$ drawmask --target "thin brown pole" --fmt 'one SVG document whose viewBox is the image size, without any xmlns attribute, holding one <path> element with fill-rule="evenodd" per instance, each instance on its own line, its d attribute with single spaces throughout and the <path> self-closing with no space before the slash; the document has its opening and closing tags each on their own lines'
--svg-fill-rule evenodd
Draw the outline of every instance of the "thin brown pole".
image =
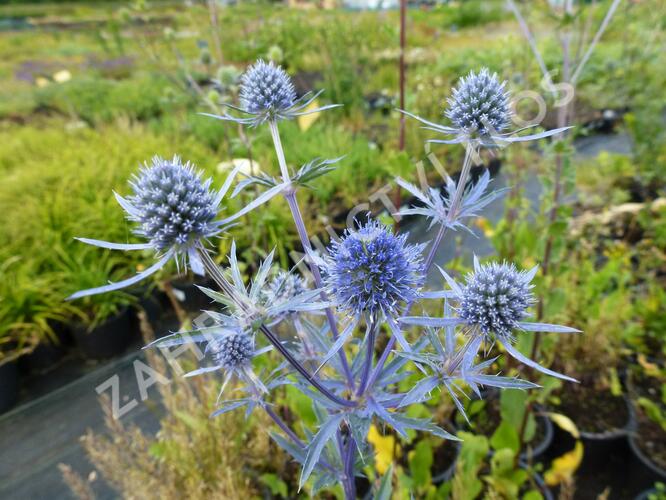
<svg viewBox="0 0 666 500">
<path fill-rule="evenodd" d="M 405 110 L 405 57 L 406 35 L 406 12 L 407 0 L 400 0 L 400 42 L 399 65 L 399 106 L 401 110 Z M 404 151 L 405 147 L 405 115 L 400 113 L 399 136 L 399 151 Z M 397 210 L 401 207 L 401 191 L 399 186 L 397 186 L 394 202 Z M 399 224 L 397 219 L 395 222 L 395 228 L 397 231 Z"/>
</svg>

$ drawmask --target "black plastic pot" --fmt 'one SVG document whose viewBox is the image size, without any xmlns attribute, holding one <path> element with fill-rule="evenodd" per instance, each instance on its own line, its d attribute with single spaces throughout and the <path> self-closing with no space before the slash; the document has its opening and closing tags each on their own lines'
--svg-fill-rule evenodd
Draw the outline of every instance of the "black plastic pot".
<svg viewBox="0 0 666 500">
<path fill-rule="evenodd" d="M 97 360 L 106 359 L 120 354 L 124 352 L 136 334 L 136 328 L 133 320 L 134 316 L 134 310 L 130 308 L 126 307 L 116 315 L 110 318 L 93 330 L 89 332 L 86 326 L 81 324 L 77 325 L 73 328 L 73 332 L 76 343 L 81 351 L 87 358 Z"/>
<path fill-rule="evenodd" d="M 638 431 L 629 435 L 629 445 L 634 455 L 643 466 L 660 479 L 666 479 L 666 470 L 662 468 L 645 455 L 638 445 L 637 441 L 637 437 L 639 434 L 639 429 Z"/>
<path fill-rule="evenodd" d="M 20 358 L 19 363 L 19 367 L 22 372 L 30 374 L 36 374 L 48 372 L 52 368 L 62 359 L 66 352 L 69 345 L 71 345 L 72 336 L 70 327 L 63 323 L 59 323 L 50 324 L 56 337 L 55 341 L 49 338 L 44 340 L 30 353 Z"/>
<path fill-rule="evenodd" d="M 544 500 L 553 500 L 554 496 L 551 490 L 549 489 L 544 480 L 538 473 L 532 471 L 531 475 L 534 481 L 538 487 L 542 496 L 543 496 Z M 521 464 L 522 467 L 527 468 L 526 464 Z"/>
<path fill-rule="evenodd" d="M 525 443 L 529 448 L 520 454 L 520 460 L 526 462 L 531 462 L 541 457 L 551 446 L 554 436 L 554 427 L 551 421 L 543 412 L 543 408 L 535 405 L 534 410 L 537 425 L 543 430 L 543 436 L 540 441 L 533 443 Z M 492 400 L 499 397 L 500 391 L 493 389 L 482 391 L 482 399 L 488 400 Z M 452 422 L 456 422 L 455 418 L 457 411 L 452 416 Z M 490 450 L 490 456 L 495 452 Z M 489 438 L 492 436 L 486 436 Z"/>
<path fill-rule="evenodd" d="M 623 398 L 627 407 L 628 417 L 625 425 L 619 428 L 610 430 L 603 432 L 588 432 L 580 429 L 580 435 L 584 440 L 593 441 L 608 441 L 626 437 L 628 435 L 636 428 L 636 417 L 634 409 L 628 397 L 623 397 Z"/>
<path fill-rule="evenodd" d="M 10 409 L 18 400 L 18 382 L 19 380 L 17 364 L 14 360 L 13 361 L 0 365 L 0 413 L 3 413 Z"/>
<path fill-rule="evenodd" d="M 137 304 L 146 314 L 147 320 L 152 324 L 154 324 L 160 320 L 164 310 L 163 293 L 157 290 L 152 293 L 146 295 L 140 298 Z"/>
</svg>

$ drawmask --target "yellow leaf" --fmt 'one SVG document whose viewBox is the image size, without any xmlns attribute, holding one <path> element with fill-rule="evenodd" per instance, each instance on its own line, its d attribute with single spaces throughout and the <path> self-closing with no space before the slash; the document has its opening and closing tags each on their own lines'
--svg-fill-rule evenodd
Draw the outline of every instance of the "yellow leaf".
<svg viewBox="0 0 666 500">
<path fill-rule="evenodd" d="M 320 114 L 319 112 L 315 113 L 298 116 L 298 122 L 299 126 L 302 131 L 307 131 L 311 126 L 318 118 Z M 305 112 L 315 109 L 319 107 L 317 99 L 315 99 L 302 111 Z"/>
<path fill-rule="evenodd" d="M 575 449 L 553 460 L 551 468 L 544 475 L 544 480 L 548 486 L 555 486 L 561 483 L 571 480 L 575 472 L 582 462 L 584 449 L 581 441 L 576 441 Z"/>
<path fill-rule="evenodd" d="M 648 376 L 657 377 L 660 375 L 659 367 L 655 364 L 648 361 L 644 354 L 638 354 L 638 361 L 639 363 L 645 371 Z"/>
<path fill-rule="evenodd" d="M 377 471 L 380 475 L 384 475 L 393 461 L 394 457 L 400 455 L 400 450 L 399 446 L 396 446 L 396 441 L 394 436 L 382 436 L 374 425 L 371 425 L 368 434 L 368 441 L 372 444 L 375 451 L 375 466 Z"/>
<path fill-rule="evenodd" d="M 475 224 L 481 229 L 483 233 L 486 237 L 490 238 L 494 235 L 495 231 L 490 223 L 485 217 L 479 217 L 475 220 Z"/>
<path fill-rule="evenodd" d="M 568 417 L 562 414 L 552 413 L 547 413 L 548 417 L 557 425 L 562 429 L 568 432 L 576 439 L 580 439 L 580 434 L 578 429 L 574 422 Z"/>
</svg>

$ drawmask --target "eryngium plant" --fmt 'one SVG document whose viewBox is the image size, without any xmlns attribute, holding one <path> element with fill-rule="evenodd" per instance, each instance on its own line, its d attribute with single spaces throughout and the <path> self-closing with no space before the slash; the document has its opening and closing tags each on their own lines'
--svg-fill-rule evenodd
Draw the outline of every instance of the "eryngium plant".
<svg viewBox="0 0 666 500">
<path fill-rule="evenodd" d="M 486 172 L 475 186 L 466 186 L 474 152 L 508 125 L 506 86 L 485 70 L 469 75 L 452 97 L 448 114 L 467 145 L 460 181 L 447 180 L 446 193 L 429 187 L 422 191 L 404 180 L 398 182 L 424 205 L 404 209 L 402 213 L 427 217 L 439 229 L 431 246 L 408 244 L 407 234 L 395 234 L 386 226 L 373 220 L 349 229 L 322 254 L 313 251 L 295 194 L 332 169 L 334 161 L 312 160 L 295 173 L 288 168 L 278 129 L 279 120 L 296 116 L 298 107 L 290 78 L 282 69 L 259 61 L 242 77 L 241 108 L 248 118 L 215 117 L 254 126 L 268 123 L 282 177 L 249 177 L 238 183 L 232 197 L 249 185 L 258 186 L 256 198 L 239 211 L 214 224 L 217 207 L 231 180 L 216 194 L 190 168 L 175 160 L 170 163 L 160 160 L 134 180 L 135 197 L 118 201 L 139 225 L 136 233 L 150 241 L 136 246 L 104 244 L 110 248 L 154 248 L 165 257 L 187 253 L 190 263 L 199 261 L 219 290 L 201 288 L 213 301 L 205 327 L 175 333 L 150 344 L 162 348 L 194 343 L 203 346 L 202 366 L 186 375 L 193 376 L 220 370 L 225 375 L 215 416 L 244 407 L 247 416 L 254 410 L 264 411 L 277 425 L 271 437 L 302 465 L 300 485 L 310 484 L 312 493 L 341 483 L 346 499 L 356 498 L 355 480 L 372 456 L 366 437 L 371 424 L 381 424 L 404 436 L 409 429 L 428 432 L 445 439 L 458 439 L 428 419 L 408 417 L 407 408 L 443 390 L 466 418 L 461 398 L 471 393 L 480 394 L 480 387 L 530 389 L 538 386 L 525 380 L 500 375 L 491 366 L 495 358 L 483 359 L 498 341 L 509 355 L 545 374 L 572 380 L 525 357 L 514 345 L 516 336 L 537 332 L 575 333 L 573 328 L 527 321 L 534 301 L 531 282 L 538 268 L 522 272 L 510 263 L 474 263 L 474 271 L 460 284 L 439 267 L 446 290 L 425 290 L 426 275 L 435 263 L 436 248 L 447 232 L 462 228 L 501 192 L 487 192 L 491 179 Z M 218 266 L 201 241 L 218 233 L 223 225 L 257 208 L 280 193 L 288 202 L 311 272 L 312 282 L 282 270 L 272 278 L 273 252 L 269 253 L 249 281 L 241 274 L 233 242 L 225 270 Z M 311 399 L 318 419 L 317 429 L 292 428 L 274 411 L 270 397 L 283 385 L 295 386 Z M 256 372 L 252 366 L 256 356 L 276 355 L 282 360 L 272 372 Z M 284 343 L 273 330 L 278 324 L 292 326 L 293 340 Z M 399 384 L 417 373 L 420 378 L 403 392 Z M 224 389 L 235 379 L 234 398 Z M 443 311 L 441 317 L 427 314 L 433 310 Z"/>
</svg>

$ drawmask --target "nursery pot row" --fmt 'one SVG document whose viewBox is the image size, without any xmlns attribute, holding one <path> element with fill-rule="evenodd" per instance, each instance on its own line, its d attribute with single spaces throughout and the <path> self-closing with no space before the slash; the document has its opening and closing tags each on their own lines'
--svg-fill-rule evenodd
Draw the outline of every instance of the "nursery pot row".
<svg viewBox="0 0 666 500">
<path fill-rule="evenodd" d="M 139 342 L 140 334 L 137 313 L 137 309 L 143 310 L 150 324 L 155 326 L 156 334 L 169 333 L 158 326 L 166 313 L 172 310 L 172 305 L 164 293 L 155 288 L 151 290 L 140 288 L 136 290 L 138 298 L 136 306 L 126 306 L 100 324 L 92 328 L 81 322 L 69 324 L 54 322 L 50 325 L 54 334 L 53 338 L 45 339 L 31 352 L 20 357 L 17 362 L 6 363 L 0 366 L 0 413 L 7 411 L 17 402 L 21 376 L 40 376 L 52 370 L 66 359 L 72 359 L 67 355 L 76 351 L 86 359 L 100 361 L 117 356 L 125 352 L 131 343 Z M 194 312 L 206 308 L 210 302 L 196 285 L 211 286 L 209 282 L 194 282 L 178 277 L 171 282 L 173 298 L 185 312 Z"/>
</svg>

